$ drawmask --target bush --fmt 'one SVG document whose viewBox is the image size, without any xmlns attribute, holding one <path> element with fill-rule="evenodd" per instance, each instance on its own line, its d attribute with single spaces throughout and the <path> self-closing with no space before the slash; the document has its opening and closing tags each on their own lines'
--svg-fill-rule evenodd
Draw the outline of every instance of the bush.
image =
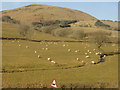
<svg viewBox="0 0 120 90">
<path fill-rule="evenodd" d="M 60 25 L 60 27 L 64 28 L 68 27 L 72 27 L 71 26 L 67 24 L 62 24 L 64 25 Z"/>
<path fill-rule="evenodd" d="M 3 16 L 2 19 L 3 22 L 7 22 L 17 24 L 21 23 L 20 22 L 14 19 L 13 19 L 9 16 Z"/>
<path fill-rule="evenodd" d="M 74 32 L 73 30 L 72 38 L 77 39 L 83 39 L 86 35 L 83 30 L 75 30 Z"/>
<path fill-rule="evenodd" d="M 93 38 L 96 43 L 96 44 L 99 50 L 101 48 L 103 44 L 109 41 L 108 34 L 108 33 L 102 31 L 98 31 L 93 33 Z"/>
<path fill-rule="evenodd" d="M 70 27 L 71 26 L 67 24 L 76 23 L 78 21 L 76 20 L 72 20 L 68 21 L 60 20 L 62 21 L 58 20 L 54 20 L 56 21 L 44 22 L 32 22 L 32 25 L 37 26 L 41 26 L 39 27 L 44 26 L 56 25 L 61 24 L 61 26 L 65 26 L 66 28 L 66 26 Z"/>
<path fill-rule="evenodd" d="M 61 28 L 54 30 L 53 35 L 56 36 L 63 37 L 67 37 L 73 32 L 71 30 L 67 29 L 59 29 Z"/>
<path fill-rule="evenodd" d="M 47 26 L 42 28 L 42 32 L 51 34 L 54 29 L 58 28 L 58 26 L 56 25 L 50 25 L 52 26 Z"/>
<path fill-rule="evenodd" d="M 20 24 L 19 30 L 19 34 L 23 37 L 27 38 L 31 38 L 33 36 L 34 32 L 34 31 L 31 27 L 30 25 L 26 24 L 22 24 L 24 23 Z"/>
<path fill-rule="evenodd" d="M 97 20 L 95 24 L 95 26 L 99 26 L 106 27 L 110 27 L 110 25 L 105 24 L 99 20 Z"/>
</svg>

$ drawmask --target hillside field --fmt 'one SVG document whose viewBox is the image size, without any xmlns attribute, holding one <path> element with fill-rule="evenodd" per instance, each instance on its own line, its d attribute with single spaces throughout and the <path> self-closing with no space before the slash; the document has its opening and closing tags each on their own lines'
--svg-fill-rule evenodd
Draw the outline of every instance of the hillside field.
<svg viewBox="0 0 120 90">
<path fill-rule="evenodd" d="M 109 84 L 103 87 L 109 87 L 113 88 L 117 87 L 117 80 L 118 74 L 117 63 L 118 57 L 117 55 L 105 57 L 106 61 L 102 63 L 95 65 L 91 63 L 91 61 L 95 61 L 95 62 L 99 61 L 99 56 L 94 54 L 99 51 L 93 51 L 93 49 L 96 49 L 94 44 L 90 43 L 63 43 L 65 42 L 56 43 L 52 42 L 52 43 L 37 42 L 21 41 L 10 41 L 7 40 L 3 41 L 3 69 L 9 73 L 3 73 L 3 87 L 14 87 L 12 88 L 19 87 L 42 87 L 46 84 L 48 88 L 50 84 L 50 83 L 53 78 L 56 78 L 59 87 L 63 84 L 67 85 L 68 88 L 70 83 L 77 84 L 84 84 L 88 83 L 91 84 L 96 83 L 92 86 L 97 88 L 101 87 L 99 85 L 97 86 L 97 82 L 106 83 L 106 82 Z M 117 45 L 113 46 L 110 44 L 105 44 L 107 45 L 103 47 L 105 51 L 113 51 L 117 49 L 116 46 Z M 86 57 L 85 53 L 89 50 L 93 53 L 89 54 L 90 58 L 86 58 L 85 55 Z M 60 65 L 54 64 L 47 60 L 47 58 L 50 58 Z M 80 67 L 76 67 L 79 65 L 83 65 L 85 62 L 85 66 Z M 70 47 L 71 51 L 69 53 L 68 50 Z M 75 52 L 76 50 L 80 50 L 80 52 Z M 76 58 L 80 59 L 78 62 Z M 39 55 L 42 57 L 38 58 L 38 56 Z M 26 46 L 30 46 L 27 49 Z M 47 48 L 49 49 L 47 50 L 43 50 Z M 37 53 L 33 52 L 37 50 Z M 72 67 L 67 69 L 66 70 L 67 67 Z M 42 86 L 39 85 L 41 84 Z"/>
<path fill-rule="evenodd" d="M 95 43 L 81 42 L 33 42 L 22 40 L 3 40 L 3 45 L 2 49 L 3 53 L 2 55 L 3 61 L 3 70 L 6 71 L 3 75 L 3 87 L 7 88 L 11 87 L 12 88 L 18 87 L 17 88 L 21 87 L 25 88 L 27 87 L 31 88 L 33 87 L 35 88 L 50 87 L 51 82 L 53 78 L 56 78 L 59 87 L 64 87 L 62 86 L 69 87 L 83 87 L 85 84 L 85 87 L 98 87 L 96 88 L 105 87 L 113 88 L 117 87 L 118 73 L 117 65 L 118 65 L 118 55 L 108 56 L 105 59 L 106 61 L 102 63 L 94 65 L 90 62 L 93 61 L 98 62 L 100 58 L 98 57 L 100 56 L 95 54 L 100 51 L 97 48 Z M 3 37 L 11 37 L 16 38 L 16 37 L 20 38 L 20 37 L 17 30 L 19 26 L 12 24 L 7 23 L 3 23 Z M 32 37 L 36 39 L 37 40 L 72 40 L 72 39 L 60 37 L 55 37 L 51 35 L 36 31 L 36 35 Z M 116 52 L 118 49 L 118 44 L 107 44 L 107 43 L 101 48 L 106 52 Z M 52 63 L 47 59 L 50 58 L 58 64 L 56 64 Z M 85 58 L 88 54 L 91 58 Z M 72 50 L 69 53 L 68 49 Z M 77 53 L 76 50 L 80 50 Z M 40 55 L 40 58 L 38 58 L 38 55 Z M 103 86 L 101 86 L 101 83 L 103 83 Z M 86 56 L 85 54 L 86 52 L 87 54 Z M 77 58 L 79 58 L 78 62 Z M 69 85 L 73 84 L 73 86 Z M 11 34 L 9 33 L 12 32 Z"/>
<path fill-rule="evenodd" d="M 45 5 L 38 5 L 32 5 L 26 6 L 19 8 L 10 10 L 2 11 L 3 18 L 2 21 L 2 37 L 0 37 L 2 42 L 2 71 L 0 74 L 2 74 L 2 87 L 5 88 L 50 88 L 51 83 L 53 79 L 56 79 L 59 88 L 118 88 L 118 55 L 119 53 L 118 48 L 119 41 L 118 38 L 118 22 L 111 21 L 107 20 L 100 20 L 84 12 L 72 9 L 58 7 Z M 102 63 L 94 64 L 101 60 L 100 57 L 103 54 L 110 53 L 114 53 L 118 52 L 118 54 L 109 55 L 110 56 L 105 55 L 105 62 L 100 62 Z M 101 44 L 100 48 L 98 45 Z M 33 21 L 35 25 L 33 25 Z M 24 38 L 25 40 L 21 40 Z M 39 41 L 41 42 L 36 42 Z"/>
</svg>

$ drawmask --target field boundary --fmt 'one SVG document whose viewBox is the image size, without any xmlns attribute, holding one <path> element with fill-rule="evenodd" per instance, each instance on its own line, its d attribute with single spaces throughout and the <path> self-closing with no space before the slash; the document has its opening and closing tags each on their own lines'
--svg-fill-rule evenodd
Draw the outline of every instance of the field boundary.
<svg viewBox="0 0 120 90">
<path fill-rule="evenodd" d="M 0 37 L 0 40 L 23 40 L 35 42 L 85 42 L 94 43 L 94 41 L 82 40 L 35 40 L 24 38 L 14 38 L 4 37 Z M 109 41 L 108 41 L 105 43 L 114 43 Z"/>
</svg>

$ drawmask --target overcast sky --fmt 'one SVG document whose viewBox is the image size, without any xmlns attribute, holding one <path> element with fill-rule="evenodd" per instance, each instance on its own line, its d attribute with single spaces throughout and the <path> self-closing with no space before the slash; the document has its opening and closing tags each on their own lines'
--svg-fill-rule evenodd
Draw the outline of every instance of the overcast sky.
<svg viewBox="0 0 120 90">
<path fill-rule="evenodd" d="M 21 7 L 32 4 L 42 4 L 55 6 L 64 7 L 68 8 L 75 9 L 85 12 L 99 19 L 104 20 L 114 20 L 112 21 L 118 20 L 118 2 L 2 2 L 2 9 L 0 9 L 1 11 L 4 10 L 8 10 Z"/>
</svg>

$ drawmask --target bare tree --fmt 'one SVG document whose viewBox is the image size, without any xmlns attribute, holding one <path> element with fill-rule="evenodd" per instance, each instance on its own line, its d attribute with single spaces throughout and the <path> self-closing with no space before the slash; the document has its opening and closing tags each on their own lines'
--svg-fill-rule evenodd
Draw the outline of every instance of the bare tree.
<svg viewBox="0 0 120 90">
<path fill-rule="evenodd" d="M 101 47 L 109 40 L 108 35 L 106 32 L 98 31 L 96 32 L 94 32 L 93 37 L 97 46 L 98 49 L 101 50 L 102 50 Z"/>
<path fill-rule="evenodd" d="M 19 30 L 19 34 L 23 37 L 27 38 L 31 38 L 31 37 L 33 34 L 34 33 L 32 27 L 30 25 L 26 24 L 20 24 Z"/>
</svg>

